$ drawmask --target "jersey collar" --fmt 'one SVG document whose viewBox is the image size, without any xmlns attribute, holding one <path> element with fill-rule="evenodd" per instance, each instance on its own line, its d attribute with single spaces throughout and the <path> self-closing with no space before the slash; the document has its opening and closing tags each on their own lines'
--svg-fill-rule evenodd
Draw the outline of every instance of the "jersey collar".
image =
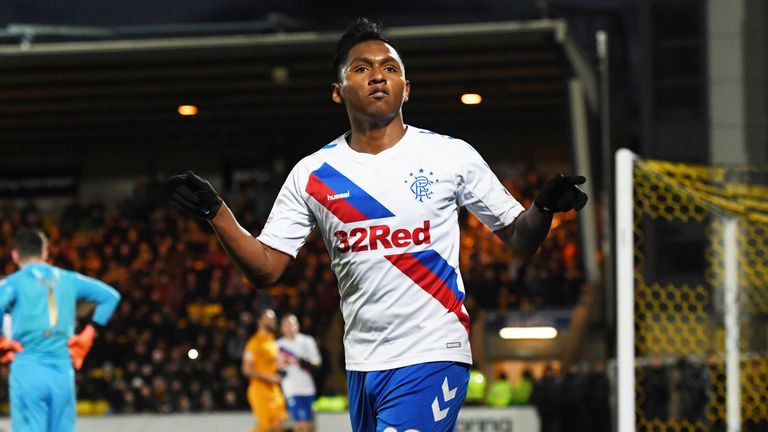
<svg viewBox="0 0 768 432">
<path fill-rule="evenodd" d="M 368 164 L 379 163 L 383 161 L 389 160 L 395 157 L 404 151 L 414 143 L 414 135 L 418 133 L 416 128 L 406 124 L 406 131 L 402 138 L 393 146 L 376 154 L 358 152 L 352 149 L 349 145 L 346 138 L 351 131 L 346 132 L 334 141 L 338 146 L 341 153 L 347 158 L 359 163 Z"/>
</svg>

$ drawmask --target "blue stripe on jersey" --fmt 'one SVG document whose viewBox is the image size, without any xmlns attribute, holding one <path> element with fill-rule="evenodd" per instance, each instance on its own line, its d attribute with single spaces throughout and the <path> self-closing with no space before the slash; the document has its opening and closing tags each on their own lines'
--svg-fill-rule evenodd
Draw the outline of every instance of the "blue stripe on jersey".
<svg viewBox="0 0 768 432">
<path fill-rule="evenodd" d="M 325 163 L 312 173 L 327 186 L 338 194 L 349 193 L 349 197 L 342 199 L 352 206 L 370 219 L 375 219 L 395 216 L 392 212 L 370 195 L 348 178 L 327 163 Z"/>
<path fill-rule="evenodd" d="M 460 302 L 464 300 L 465 294 L 458 289 L 457 278 L 457 272 L 440 254 L 435 251 L 430 249 L 430 250 L 415 252 L 410 253 L 415 257 L 426 267 L 442 280 L 449 287 Z"/>
</svg>

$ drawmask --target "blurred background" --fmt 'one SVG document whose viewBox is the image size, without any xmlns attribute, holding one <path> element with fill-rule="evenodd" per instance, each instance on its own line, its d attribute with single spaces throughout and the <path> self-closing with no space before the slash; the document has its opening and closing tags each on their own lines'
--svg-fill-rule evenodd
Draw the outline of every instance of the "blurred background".
<svg viewBox="0 0 768 432">
<path fill-rule="evenodd" d="M 617 148 L 631 149 L 639 161 L 669 161 L 670 165 L 641 165 L 635 173 L 635 252 L 630 252 L 637 288 L 628 292 L 636 307 L 628 322 L 638 335 L 627 334 L 636 378 L 630 407 L 638 430 L 724 430 L 727 420 L 726 326 L 717 234 L 725 215 L 766 214 L 768 142 L 768 3 L 761 0 L 578 0 L 329 2 L 234 0 L 137 0 L 130 2 L 3 0 L 0 13 L 0 260 L 4 276 L 15 270 L 10 258 L 14 231 L 21 226 L 41 227 L 51 239 L 52 263 L 102 279 L 119 289 L 124 299 L 77 377 L 80 415 L 104 419 L 152 413 L 158 416 L 231 412 L 249 418 L 241 365 L 243 345 L 255 329 L 254 315 L 264 307 L 299 316 L 302 331 L 316 338 L 325 362 L 315 376 L 323 413 L 344 412 L 345 377 L 338 289 L 322 239 L 314 235 L 277 285 L 259 291 L 247 283 L 228 260 L 207 225 L 182 217 L 166 205 L 161 186 L 168 175 L 191 169 L 211 180 L 245 227 L 256 236 L 288 171 L 298 160 L 334 139 L 349 128 L 344 108 L 330 102 L 335 40 L 357 15 L 380 20 L 402 54 L 413 93 L 403 112 L 406 123 L 466 140 L 478 149 L 513 195 L 528 206 L 543 180 L 561 171 L 587 175 L 590 204 L 580 213 L 559 214 L 541 251 L 528 260 L 512 255 L 471 215 L 463 212 L 461 269 L 465 282 L 475 363 L 461 430 L 618 431 L 618 372 L 617 256 L 615 186 L 621 175 L 613 161 Z M 745 430 L 767 430 L 765 344 L 766 220 L 754 221 L 741 226 L 737 257 L 748 277 L 737 278 L 742 300 L 758 306 L 735 315 L 748 336 L 738 340 L 744 385 L 739 424 Z M 7 414 L 7 367 L 0 369 L 0 408 Z M 543 328 L 547 336 L 505 337 L 513 329 Z"/>
</svg>

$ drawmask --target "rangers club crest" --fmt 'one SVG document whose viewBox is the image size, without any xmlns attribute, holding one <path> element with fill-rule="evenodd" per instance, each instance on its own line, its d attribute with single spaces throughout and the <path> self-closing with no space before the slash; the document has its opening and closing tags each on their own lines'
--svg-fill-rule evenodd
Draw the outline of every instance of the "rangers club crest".
<svg viewBox="0 0 768 432">
<path fill-rule="evenodd" d="M 433 180 L 434 173 L 432 171 L 426 172 L 422 167 L 416 172 L 409 173 L 409 178 L 405 180 L 406 184 L 410 183 L 410 190 L 416 200 L 423 202 L 424 198 L 430 199 L 433 193 L 430 189 L 431 185 L 432 185 L 439 180 Z"/>
</svg>

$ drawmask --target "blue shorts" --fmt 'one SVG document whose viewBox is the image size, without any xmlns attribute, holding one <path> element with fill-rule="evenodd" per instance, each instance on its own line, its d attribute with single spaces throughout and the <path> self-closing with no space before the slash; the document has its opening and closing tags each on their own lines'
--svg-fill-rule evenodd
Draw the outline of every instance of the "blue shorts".
<svg viewBox="0 0 768 432">
<path fill-rule="evenodd" d="M 312 404 L 314 400 L 314 396 L 294 396 L 286 398 L 286 402 L 290 417 L 295 422 L 310 422 L 314 419 L 312 407 Z"/>
<path fill-rule="evenodd" d="M 350 416 L 353 432 L 401 432 L 412 431 L 427 432 L 454 431 L 459 411 L 466 396 L 469 379 L 469 365 L 455 362 L 432 362 L 389 370 L 365 372 L 347 371 Z"/>
</svg>

